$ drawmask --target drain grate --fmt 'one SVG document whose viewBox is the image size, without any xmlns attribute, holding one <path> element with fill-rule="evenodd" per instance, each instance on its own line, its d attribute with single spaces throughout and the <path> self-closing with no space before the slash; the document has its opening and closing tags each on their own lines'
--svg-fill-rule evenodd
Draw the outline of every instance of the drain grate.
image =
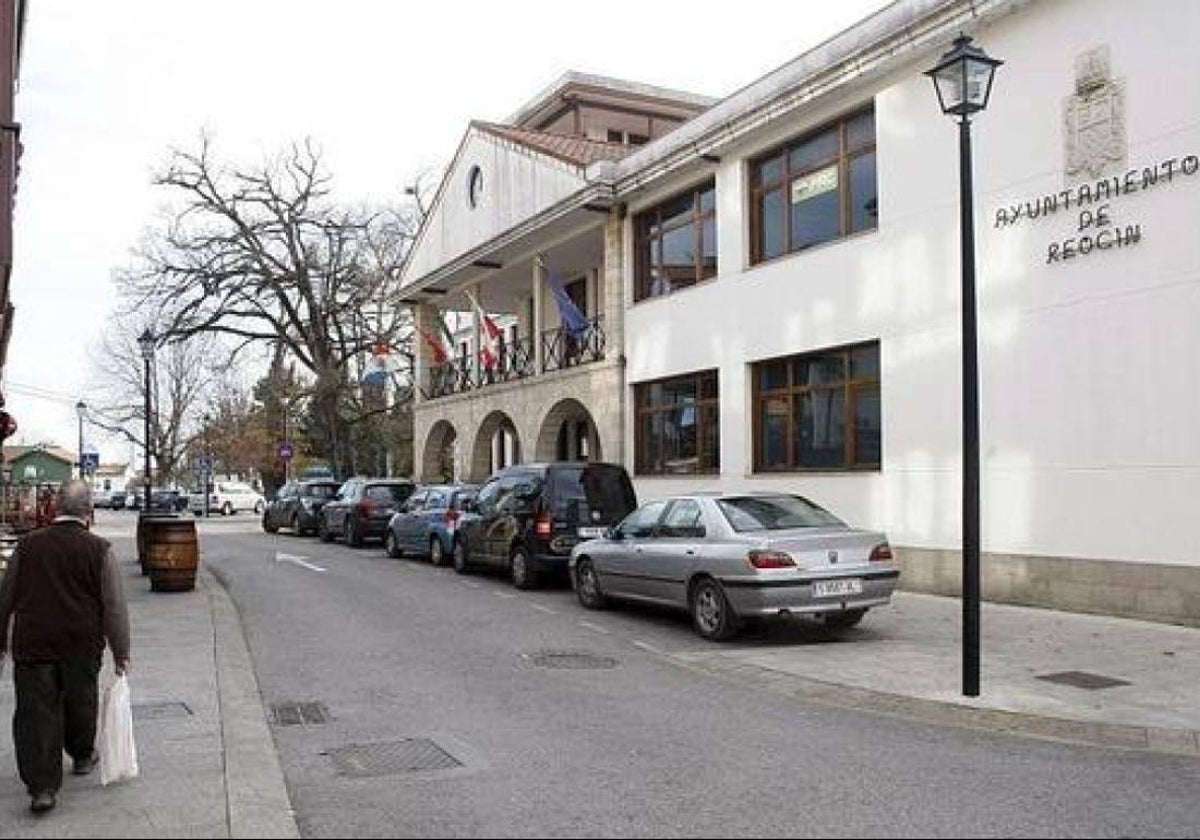
<svg viewBox="0 0 1200 840">
<path fill-rule="evenodd" d="M 610 669 L 617 666 L 618 660 L 608 657 L 585 652 L 573 651 L 543 651 L 529 656 L 530 662 L 539 667 L 562 669 Z"/>
<path fill-rule="evenodd" d="M 143 721 L 193 716 L 194 712 L 183 702 L 154 702 L 152 703 L 137 703 L 131 704 L 132 713 L 135 720 Z"/>
<path fill-rule="evenodd" d="M 391 742 L 380 742 L 343 747 L 329 751 L 328 755 L 335 766 L 338 775 L 352 777 L 372 777 L 411 772 L 447 770 L 464 765 L 430 739 L 417 738 Z"/>
<path fill-rule="evenodd" d="M 327 708 L 321 702 L 286 702 L 271 705 L 272 721 L 279 726 L 324 724 L 329 722 L 332 718 Z"/>
<path fill-rule="evenodd" d="M 1037 679 L 1089 690 L 1096 690 L 1132 684 L 1128 681 L 1097 674 L 1079 671 L 1066 671 L 1050 674 L 1037 676 Z"/>
</svg>

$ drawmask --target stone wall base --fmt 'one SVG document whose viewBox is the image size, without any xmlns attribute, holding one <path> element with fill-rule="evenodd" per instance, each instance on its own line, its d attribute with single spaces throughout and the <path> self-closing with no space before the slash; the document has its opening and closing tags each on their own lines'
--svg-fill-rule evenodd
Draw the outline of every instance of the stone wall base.
<svg viewBox="0 0 1200 840">
<path fill-rule="evenodd" d="M 984 553 L 981 558 L 981 583 L 983 600 L 1077 612 L 1118 616 L 1190 626 L 1200 626 L 1200 567 L 1073 558 Z M 961 598 L 961 552 L 947 550 L 893 547 L 902 569 L 900 589 Z"/>
</svg>

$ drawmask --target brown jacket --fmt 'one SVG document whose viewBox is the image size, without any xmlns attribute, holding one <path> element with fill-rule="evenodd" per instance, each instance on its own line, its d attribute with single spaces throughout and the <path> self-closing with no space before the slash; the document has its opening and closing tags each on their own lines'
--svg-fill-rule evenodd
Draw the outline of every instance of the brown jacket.
<svg viewBox="0 0 1200 840">
<path fill-rule="evenodd" d="M 14 661 L 55 661 L 78 655 L 102 655 L 106 640 L 118 662 L 129 657 L 128 612 L 110 542 L 90 533 L 80 520 L 62 516 L 48 526 L 29 533 L 20 539 L 0 587 L 0 651 L 6 648 L 9 615 L 13 618 L 11 647 Z"/>
</svg>

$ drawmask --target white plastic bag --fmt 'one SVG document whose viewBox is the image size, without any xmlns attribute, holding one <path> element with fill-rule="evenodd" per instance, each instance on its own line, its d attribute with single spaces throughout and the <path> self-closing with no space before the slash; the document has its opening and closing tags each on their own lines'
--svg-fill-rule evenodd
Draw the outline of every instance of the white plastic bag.
<svg viewBox="0 0 1200 840">
<path fill-rule="evenodd" d="M 134 737 L 130 693 L 127 676 L 121 675 L 105 689 L 101 704 L 99 729 L 97 739 L 100 758 L 100 779 L 103 786 L 128 778 L 135 778 L 138 774 L 137 752 Z"/>
</svg>

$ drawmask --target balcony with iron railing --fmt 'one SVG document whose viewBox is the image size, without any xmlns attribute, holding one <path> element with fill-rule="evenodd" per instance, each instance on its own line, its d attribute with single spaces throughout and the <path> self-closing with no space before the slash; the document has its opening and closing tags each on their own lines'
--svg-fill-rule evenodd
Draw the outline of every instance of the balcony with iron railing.
<svg viewBox="0 0 1200 840">
<path fill-rule="evenodd" d="M 464 393 L 500 384 L 531 378 L 539 374 L 563 370 L 600 361 L 605 358 L 606 339 L 601 316 L 590 317 L 587 330 L 573 334 L 562 327 L 543 331 L 540 336 L 542 355 L 541 371 L 537 370 L 532 337 L 527 337 L 500 343 L 497 363 L 490 369 L 484 368 L 475 358 L 459 357 L 430 367 L 428 380 L 422 388 L 422 395 L 428 400 Z"/>
</svg>

